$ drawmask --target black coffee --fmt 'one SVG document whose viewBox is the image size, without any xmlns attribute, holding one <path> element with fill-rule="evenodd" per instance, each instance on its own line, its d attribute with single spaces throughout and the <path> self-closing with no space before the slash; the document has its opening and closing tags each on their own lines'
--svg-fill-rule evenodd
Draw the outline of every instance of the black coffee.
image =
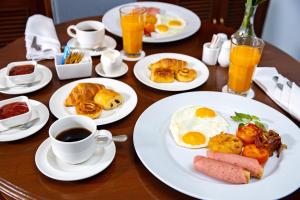
<svg viewBox="0 0 300 200">
<path fill-rule="evenodd" d="M 72 142 L 79 141 L 88 137 L 91 133 L 92 132 L 84 128 L 73 128 L 64 131 L 58 134 L 56 137 L 57 140 L 65 142 Z"/>
<path fill-rule="evenodd" d="M 96 31 L 98 30 L 92 28 L 90 29 L 84 29 L 83 31 L 91 32 Z"/>
</svg>

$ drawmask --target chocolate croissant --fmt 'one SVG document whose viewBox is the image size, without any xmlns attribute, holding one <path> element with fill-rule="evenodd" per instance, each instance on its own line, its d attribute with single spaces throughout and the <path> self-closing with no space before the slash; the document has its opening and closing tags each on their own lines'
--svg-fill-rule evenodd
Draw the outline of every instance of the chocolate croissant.
<svg viewBox="0 0 300 200">
<path fill-rule="evenodd" d="M 94 98 L 94 102 L 100 106 L 105 110 L 109 110 L 113 109 L 117 107 L 123 103 L 123 99 L 121 95 L 118 93 L 112 90 L 108 89 L 105 88 L 97 92 L 97 93 Z"/>
</svg>

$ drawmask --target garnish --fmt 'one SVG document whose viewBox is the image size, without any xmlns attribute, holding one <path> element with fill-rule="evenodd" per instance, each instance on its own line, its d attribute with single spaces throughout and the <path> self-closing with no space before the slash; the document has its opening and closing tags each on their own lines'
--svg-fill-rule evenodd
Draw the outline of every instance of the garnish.
<svg viewBox="0 0 300 200">
<path fill-rule="evenodd" d="M 248 114 L 235 112 L 235 115 L 230 117 L 232 118 L 231 119 L 237 122 L 240 122 L 239 127 L 244 126 L 250 123 L 253 123 L 254 124 L 265 131 L 267 131 L 267 127 L 262 123 L 258 117 L 254 115 L 250 115 Z"/>
</svg>

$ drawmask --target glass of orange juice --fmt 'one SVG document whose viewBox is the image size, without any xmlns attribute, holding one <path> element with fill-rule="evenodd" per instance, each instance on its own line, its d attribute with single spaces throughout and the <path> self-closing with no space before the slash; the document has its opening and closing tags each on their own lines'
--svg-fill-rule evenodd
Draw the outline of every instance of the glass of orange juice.
<svg viewBox="0 0 300 200">
<path fill-rule="evenodd" d="M 144 26 L 145 8 L 132 5 L 128 5 L 120 8 L 120 19 L 122 32 L 123 44 L 123 48 L 125 55 L 125 56 L 132 57 L 139 57 L 141 53 L 142 49 L 142 42 L 144 30 Z"/>
<path fill-rule="evenodd" d="M 231 41 L 230 57 L 230 61 L 228 79 L 227 89 L 229 93 L 232 93 L 242 95 L 247 95 L 251 88 L 252 81 L 254 73 L 256 67 L 260 61 L 261 55 L 263 50 L 264 44 L 263 40 L 254 36 L 246 36 L 244 37 L 232 38 Z"/>
</svg>

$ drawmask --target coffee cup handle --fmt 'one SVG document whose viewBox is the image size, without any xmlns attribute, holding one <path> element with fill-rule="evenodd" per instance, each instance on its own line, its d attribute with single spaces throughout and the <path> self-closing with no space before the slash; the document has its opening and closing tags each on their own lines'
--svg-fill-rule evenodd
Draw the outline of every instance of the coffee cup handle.
<svg viewBox="0 0 300 200">
<path fill-rule="evenodd" d="M 74 25 L 72 25 L 68 27 L 67 30 L 68 35 L 74 38 L 76 38 L 77 30 L 76 26 Z M 76 31 L 75 32 L 74 34 L 72 30 Z"/>
<path fill-rule="evenodd" d="M 107 146 L 113 141 L 111 132 L 107 130 L 103 129 L 99 130 L 98 129 L 95 135 L 95 137 L 97 144 L 98 144 L 102 146 Z"/>
</svg>

